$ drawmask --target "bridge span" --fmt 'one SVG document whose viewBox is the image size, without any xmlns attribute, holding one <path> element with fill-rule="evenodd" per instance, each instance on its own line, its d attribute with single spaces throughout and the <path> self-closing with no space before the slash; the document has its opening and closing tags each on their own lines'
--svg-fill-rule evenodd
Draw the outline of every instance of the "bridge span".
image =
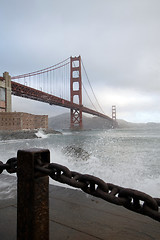
<svg viewBox="0 0 160 240">
<path fill-rule="evenodd" d="M 113 119 L 106 115 L 96 111 L 83 106 L 84 105 L 79 105 L 70 101 L 64 99 L 38 90 L 21 84 L 11 81 L 11 90 L 13 95 L 30 99 L 42 102 L 47 103 L 51 105 L 56 105 L 67 108 L 72 109 L 76 111 L 82 111 L 82 112 L 94 115 L 108 120 L 112 120 Z"/>
<path fill-rule="evenodd" d="M 0 88 L 4 94 L 0 94 L 0 108 L 4 111 L 11 111 L 11 99 L 10 95 L 13 94 L 13 95 L 38 101 L 50 104 L 51 105 L 55 105 L 70 109 L 70 128 L 83 128 L 82 117 L 82 113 L 91 114 L 111 121 L 115 127 L 116 118 L 115 120 L 115 115 L 112 114 L 112 117 L 107 116 L 101 108 L 102 112 L 98 111 L 93 103 L 82 82 L 82 77 L 81 66 L 84 66 L 81 62 L 81 57 L 79 56 L 77 57 L 71 57 L 57 64 L 50 67 L 33 72 L 27 74 L 23 74 L 16 76 L 10 77 L 8 73 L 4 73 L 3 77 L 0 78 Z M 84 88 L 93 107 L 93 108 L 85 106 L 82 102 L 82 87 Z M 68 98 L 62 95 L 58 96 L 54 92 L 56 88 L 54 84 L 58 85 L 59 88 L 63 88 L 60 91 L 63 92 L 65 88 L 70 92 Z M 98 102 L 90 82 L 89 84 L 96 100 Z M 66 69 L 67 65 L 69 68 L 69 75 L 66 74 Z M 61 71 L 62 75 L 58 75 L 56 71 Z M 54 81 L 55 76 L 59 77 L 55 80 Z M 69 83 L 66 84 L 66 78 Z M 46 88 L 50 89 L 46 92 Z M 1 95 L 6 95 L 2 97 Z M 63 81 L 63 84 L 60 82 Z M 53 91 L 51 90 L 53 87 Z M 24 84 L 21 83 L 24 82 Z"/>
</svg>

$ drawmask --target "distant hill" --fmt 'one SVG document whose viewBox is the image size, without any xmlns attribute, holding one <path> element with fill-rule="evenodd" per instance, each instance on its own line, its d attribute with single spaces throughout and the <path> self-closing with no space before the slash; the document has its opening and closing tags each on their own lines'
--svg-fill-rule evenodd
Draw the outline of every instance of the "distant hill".
<svg viewBox="0 0 160 240">
<path fill-rule="evenodd" d="M 138 127 L 142 127 L 147 124 L 143 123 L 136 123 L 128 122 L 124 120 L 120 119 L 117 120 L 119 128 L 131 128 Z"/>
<path fill-rule="evenodd" d="M 112 121 L 109 121 L 109 120 L 97 117 L 91 117 L 83 116 L 83 127 L 85 130 L 96 129 L 108 129 L 112 128 Z M 51 128 L 57 130 L 65 129 L 69 129 L 70 125 L 70 114 L 68 113 L 63 113 L 65 114 L 57 115 L 59 116 L 49 118 L 48 122 L 49 128 Z M 117 120 L 118 124 L 118 128 L 160 128 L 160 123 L 151 123 L 153 122 L 145 123 L 136 123 L 128 122 L 124 120 L 120 119 Z"/>
<path fill-rule="evenodd" d="M 68 113 L 63 113 L 65 114 L 61 114 L 59 115 L 54 117 L 50 117 L 48 120 L 48 127 L 54 129 L 59 129 L 57 130 L 64 129 L 68 129 L 69 127 L 69 121 L 70 117 Z"/>
<path fill-rule="evenodd" d="M 97 117 L 89 117 L 83 116 L 83 127 L 85 130 L 94 129 L 107 129 L 112 128 L 112 121 L 109 121 L 109 120 Z M 69 129 L 70 125 L 70 115 L 69 113 L 65 113 L 54 117 L 49 118 L 48 122 L 49 128 L 52 128 L 57 130 L 64 129 Z"/>
<path fill-rule="evenodd" d="M 136 123 L 128 122 L 124 120 L 120 119 L 117 120 L 119 128 L 160 128 L 160 123 L 149 122 L 147 123 Z"/>
</svg>

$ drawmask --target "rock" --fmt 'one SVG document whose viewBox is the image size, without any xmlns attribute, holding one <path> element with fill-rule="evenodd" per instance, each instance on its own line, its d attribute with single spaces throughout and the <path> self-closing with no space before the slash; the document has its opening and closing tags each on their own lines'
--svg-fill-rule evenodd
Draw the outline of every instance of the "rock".
<svg viewBox="0 0 160 240">
<path fill-rule="evenodd" d="M 35 134 L 40 130 L 23 130 L 13 131 L 3 130 L 5 131 L 0 131 L 0 141 L 8 140 L 21 139 L 32 139 L 37 138 L 39 137 Z M 46 134 L 47 137 L 47 134 L 61 134 L 61 133 L 52 129 L 46 129 L 48 130 L 43 130 L 44 134 Z"/>
<path fill-rule="evenodd" d="M 89 158 L 90 154 L 86 151 L 83 149 L 79 147 L 74 146 L 72 145 L 73 146 L 68 146 L 63 149 L 63 151 L 65 154 L 74 158 L 77 159 L 87 160 Z"/>
</svg>

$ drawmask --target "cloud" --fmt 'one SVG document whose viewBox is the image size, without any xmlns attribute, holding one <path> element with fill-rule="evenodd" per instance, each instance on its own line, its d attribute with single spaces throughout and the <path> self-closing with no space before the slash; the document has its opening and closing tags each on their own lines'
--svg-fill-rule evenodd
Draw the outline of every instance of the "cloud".
<svg viewBox="0 0 160 240">
<path fill-rule="evenodd" d="M 110 1 L 98 0 L 77 1 L 69 0 L 68 1 L 62 0 L 33 0 L 23 1 L 17 0 L 13 1 L 5 0 L 1 0 L 0 19 L 1 23 L 0 30 L 2 34 L 0 48 L 1 57 L 0 60 L 0 75 L 5 71 L 9 71 L 11 75 L 15 75 L 33 71 L 50 66 L 72 55 L 81 55 L 90 80 L 100 100 L 102 107 L 108 111 L 106 102 L 111 104 L 115 101 L 120 110 L 133 117 L 133 122 L 135 118 L 131 112 L 133 109 L 143 111 L 152 118 L 154 114 L 148 110 L 155 108 L 157 101 L 157 97 L 160 92 L 160 73 L 159 69 L 160 63 L 160 30 L 160 17 L 159 13 L 160 7 L 160 0 L 136 0 L 132 1 L 124 0 L 121 1 L 117 0 Z M 132 109 L 127 107 L 128 101 L 132 105 Z M 104 93 L 105 102 L 100 99 Z M 157 120 L 156 108 L 155 110 L 155 119 Z M 149 109 L 144 106 L 149 105 Z M 44 112 L 46 108 L 43 104 Z"/>
</svg>

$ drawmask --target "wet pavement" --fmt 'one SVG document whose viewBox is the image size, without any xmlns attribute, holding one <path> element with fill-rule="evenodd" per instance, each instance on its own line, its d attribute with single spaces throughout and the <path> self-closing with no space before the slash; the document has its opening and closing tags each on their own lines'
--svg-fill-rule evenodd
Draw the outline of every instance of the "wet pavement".
<svg viewBox="0 0 160 240">
<path fill-rule="evenodd" d="M 160 240 L 160 223 L 148 217 L 130 211 L 120 206 L 118 206 L 108 203 L 103 200 L 90 196 L 78 190 L 62 187 L 50 185 L 50 240 L 83 240 L 94 240 L 98 239 L 103 240 L 145 240 Z M 16 240 L 16 214 L 17 209 L 16 204 L 16 177 L 1 174 L 0 177 L 0 239 L 5 240 Z"/>
</svg>

